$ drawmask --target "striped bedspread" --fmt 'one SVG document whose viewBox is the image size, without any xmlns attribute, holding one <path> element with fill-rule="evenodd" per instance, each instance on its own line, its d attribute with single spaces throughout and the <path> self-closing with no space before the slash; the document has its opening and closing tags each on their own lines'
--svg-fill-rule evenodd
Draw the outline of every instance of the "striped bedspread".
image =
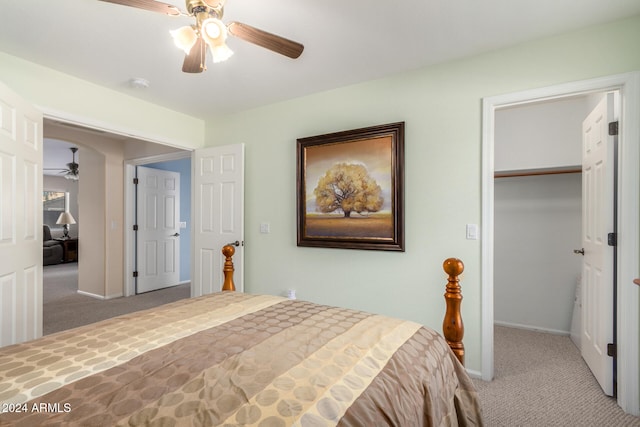
<svg viewBox="0 0 640 427">
<path fill-rule="evenodd" d="M 482 425 L 480 410 L 472 383 L 442 338 L 433 331 L 414 323 L 378 315 L 270 296 L 224 292 L 197 298 L 189 299 L 44 337 L 37 340 L 0 349 L 0 425 L 193 426 L 409 426 Z"/>
</svg>

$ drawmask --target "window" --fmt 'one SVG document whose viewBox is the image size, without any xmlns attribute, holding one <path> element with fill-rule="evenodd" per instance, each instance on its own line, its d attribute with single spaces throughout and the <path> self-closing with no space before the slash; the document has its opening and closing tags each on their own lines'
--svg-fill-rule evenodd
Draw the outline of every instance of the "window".
<svg viewBox="0 0 640 427">
<path fill-rule="evenodd" d="M 60 191 L 53 191 L 45 190 L 43 193 L 43 223 L 48 226 L 53 230 L 58 228 L 62 230 L 62 225 L 57 225 L 56 222 L 60 214 L 66 210 L 68 206 L 68 193 Z"/>
</svg>

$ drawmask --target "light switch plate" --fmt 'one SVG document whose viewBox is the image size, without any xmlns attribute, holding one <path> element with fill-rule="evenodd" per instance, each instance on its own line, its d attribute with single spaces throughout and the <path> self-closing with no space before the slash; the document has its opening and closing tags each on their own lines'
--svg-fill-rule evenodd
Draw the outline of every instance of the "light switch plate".
<svg viewBox="0 0 640 427">
<path fill-rule="evenodd" d="M 268 223 L 260 223 L 260 233 L 266 234 L 270 233 L 270 224 Z"/>
<path fill-rule="evenodd" d="M 476 224 L 467 224 L 466 227 L 466 239 L 471 240 L 477 240 L 478 238 L 478 225 Z"/>
</svg>

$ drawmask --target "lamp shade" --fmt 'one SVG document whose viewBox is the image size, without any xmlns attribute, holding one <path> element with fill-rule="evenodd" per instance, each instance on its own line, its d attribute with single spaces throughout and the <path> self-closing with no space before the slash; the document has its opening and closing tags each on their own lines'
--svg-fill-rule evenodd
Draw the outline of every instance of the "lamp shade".
<svg viewBox="0 0 640 427">
<path fill-rule="evenodd" d="M 227 29 L 225 25 L 218 19 L 214 18 L 210 18 L 203 21 L 201 34 L 204 40 L 209 47 L 212 55 L 213 62 L 216 63 L 224 61 L 231 57 L 233 55 L 233 51 L 226 45 Z"/>
<path fill-rule="evenodd" d="M 197 39 L 197 35 L 194 29 L 190 26 L 185 26 L 170 32 L 173 37 L 175 45 L 183 50 L 187 55 L 195 43 Z"/>
<path fill-rule="evenodd" d="M 76 224 L 76 222 L 73 216 L 68 212 L 65 212 L 61 213 L 56 222 L 56 224 Z"/>
</svg>

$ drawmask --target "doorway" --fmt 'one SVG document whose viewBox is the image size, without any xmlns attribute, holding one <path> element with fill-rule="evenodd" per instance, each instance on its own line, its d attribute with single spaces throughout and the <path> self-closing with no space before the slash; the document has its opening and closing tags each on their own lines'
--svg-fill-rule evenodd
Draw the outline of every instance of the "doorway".
<svg viewBox="0 0 640 427">
<path fill-rule="evenodd" d="M 638 163 L 640 159 L 639 141 L 640 137 L 640 123 L 636 120 L 640 113 L 640 74 L 638 72 L 567 84 L 483 99 L 483 139 L 482 244 L 482 343 L 482 379 L 489 381 L 493 378 L 494 267 L 494 233 L 495 113 L 500 108 L 537 101 L 542 101 L 602 91 L 620 90 L 622 100 L 619 166 L 619 197 L 617 201 L 619 232 L 625 239 L 620 239 L 618 246 L 619 255 L 617 273 L 619 285 L 618 302 L 618 339 L 621 344 L 618 353 L 618 404 L 627 412 L 636 415 L 640 413 L 638 375 L 638 343 L 635 333 L 639 321 L 638 290 L 633 287 L 633 278 L 638 272 L 637 260 L 639 253 L 638 225 L 640 218 L 640 210 L 637 195 L 639 187 Z"/>
<path fill-rule="evenodd" d="M 130 296 L 138 294 L 137 279 L 134 273 L 140 264 L 137 259 L 138 253 L 137 233 L 134 229 L 138 222 L 137 214 L 138 196 L 137 187 L 134 183 L 138 175 L 138 166 L 177 173 L 179 177 L 179 185 L 180 201 L 178 209 L 179 223 L 178 232 L 179 236 L 177 240 L 179 253 L 178 281 L 174 284 L 178 285 L 190 283 L 191 245 L 191 151 L 184 151 L 162 154 L 125 161 L 125 199 L 124 203 L 125 217 L 125 273 L 124 296 Z"/>
<path fill-rule="evenodd" d="M 614 298 L 613 249 L 594 242 L 606 242 L 606 237 L 586 240 L 582 238 L 603 234 L 597 230 L 613 231 L 612 225 L 602 226 L 595 225 L 609 220 L 613 212 L 614 188 L 612 180 L 599 186 L 593 179 L 609 176 L 604 171 L 614 172 L 613 160 L 599 163 L 595 174 L 592 157 L 583 157 L 585 118 L 601 118 L 602 106 L 610 103 L 614 112 L 615 94 L 595 93 L 506 107 L 496 111 L 494 206 L 495 308 L 494 324 L 576 337 L 574 342 L 607 395 L 614 394 L 614 364 L 606 352 L 607 344 L 613 342 L 615 302 Z M 585 128 L 597 133 L 585 141 L 602 141 L 602 145 L 613 147 L 613 137 L 606 135 L 607 127 L 599 125 L 616 119 L 604 117 L 596 122 L 589 121 Z M 594 202 L 593 197 L 605 197 L 607 201 Z M 595 260 L 601 260 L 596 268 L 590 268 Z M 603 188 L 603 192 L 594 192 L 594 188 Z M 576 303 L 578 293 L 583 298 Z M 594 298 L 596 292 L 603 294 Z"/>
<path fill-rule="evenodd" d="M 145 164 L 136 166 L 136 206 L 137 228 L 135 241 L 136 249 L 136 293 L 172 286 L 190 284 L 191 241 L 191 157 Z M 152 260 L 157 274 L 149 274 L 148 260 Z M 156 224 L 151 229 L 148 223 L 150 213 L 153 217 Z M 146 211 L 151 199 L 155 213 Z M 156 244 L 157 233 L 161 236 L 162 244 Z M 150 251 L 156 254 L 151 257 Z M 154 185 L 151 190 L 148 185 Z"/>
<path fill-rule="evenodd" d="M 494 243 L 494 291 L 494 324 L 569 336 L 571 330 L 575 296 L 581 283 L 582 259 L 572 251 L 581 247 L 582 215 L 582 122 L 602 94 L 584 95 L 513 105 L 495 111 Z"/>
</svg>

